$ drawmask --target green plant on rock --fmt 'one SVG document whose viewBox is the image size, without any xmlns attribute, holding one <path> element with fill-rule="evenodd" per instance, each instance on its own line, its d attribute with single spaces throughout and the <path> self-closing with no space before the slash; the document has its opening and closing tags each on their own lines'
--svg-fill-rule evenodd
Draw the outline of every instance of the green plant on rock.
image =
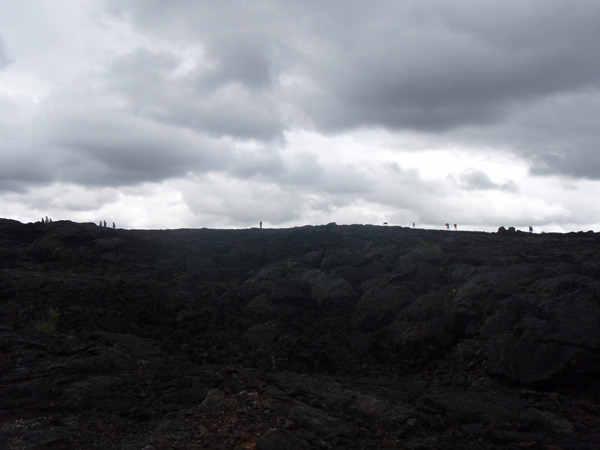
<svg viewBox="0 0 600 450">
<path fill-rule="evenodd" d="M 58 321 L 61 315 L 58 308 L 49 307 L 45 313 L 39 314 L 36 324 L 36 328 L 41 332 L 47 334 L 51 334 L 55 333 L 58 325 Z"/>
<path fill-rule="evenodd" d="M 420 242 L 418 247 L 413 252 L 419 255 L 426 261 L 431 261 L 435 260 L 439 258 L 442 252 L 440 246 L 436 244 L 433 244 L 429 241 L 423 238 Z"/>
<path fill-rule="evenodd" d="M 544 287 L 538 295 L 539 298 L 541 299 L 545 299 L 555 294 L 555 293 L 554 289 L 549 289 Z"/>
<path fill-rule="evenodd" d="M 445 298 L 444 302 L 444 306 L 445 308 L 449 308 L 453 304 L 457 291 L 456 287 L 455 289 L 454 287 L 448 294 Z"/>
</svg>

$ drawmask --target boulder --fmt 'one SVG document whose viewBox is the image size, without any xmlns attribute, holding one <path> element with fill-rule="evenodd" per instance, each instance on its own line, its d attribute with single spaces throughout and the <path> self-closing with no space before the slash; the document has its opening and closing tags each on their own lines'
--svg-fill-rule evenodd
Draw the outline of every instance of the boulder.
<svg viewBox="0 0 600 450">
<path fill-rule="evenodd" d="M 356 307 L 356 313 L 360 320 L 361 325 L 371 329 L 375 329 L 393 322 L 401 310 L 416 300 L 415 294 L 405 285 L 383 283 L 372 288 L 363 294 L 358 301 Z"/>
</svg>

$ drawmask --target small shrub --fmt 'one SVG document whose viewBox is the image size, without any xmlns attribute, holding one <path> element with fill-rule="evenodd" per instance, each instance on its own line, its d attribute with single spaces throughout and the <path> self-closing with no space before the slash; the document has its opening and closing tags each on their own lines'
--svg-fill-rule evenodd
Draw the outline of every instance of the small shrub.
<svg viewBox="0 0 600 450">
<path fill-rule="evenodd" d="M 549 289 L 544 287 L 538 295 L 538 298 L 543 300 L 555 295 L 555 293 L 554 289 Z"/>
<path fill-rule="evenodd" d="M 453 304 L 457 291 L 456 287 L 455 289 L 454 287 L 448 294 L 445 298 L 444 305 L 445 308 L 449 308 Z"/>
<path fill-rule="evenodd" d="M 37 319 L 36 328 L 41 332 L 47 334 L 52 334 L 56 332 L 58 321 L 61 315 L 58 308 L 49 307 L 45 313 L 39 314 Z"/>
<path fill-rule="evenodd" d="M 420 243 L 418 247 L 414 249 L 414 253 L 420 255 L 424 260 L 429 262 L 437 260 L 441 255 L 442 251 L 438 244 L 434 244 L 424 239 L 419 242 Z"/>
</svg>

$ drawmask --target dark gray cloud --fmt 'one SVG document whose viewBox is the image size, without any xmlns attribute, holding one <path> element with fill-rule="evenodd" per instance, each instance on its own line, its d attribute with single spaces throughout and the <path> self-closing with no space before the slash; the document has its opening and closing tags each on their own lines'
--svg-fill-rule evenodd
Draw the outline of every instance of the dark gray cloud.
<svg viewBox="0 0 600 450">
<path fill-rule="evenodd" d="M 273 55 L 269 54 L 270 47 L 259 38 L 257 42 L 249 36 L 237 35 L 222 37 L 210 42 L 207 58 L 214 65 L 204 76 L 200 75 L 200 80 L 203 90 L 208 91 L 217 89 L 223 85 L 231 83 L 239 83 L 250 89 L 268 89 L 272 87 L 273 79 L 277 74 L 272 72 Z"/>
<path fill-rule="evenodd" d="M 511 181 L 504 181 L 501 183 L 497 183 L 491 180 L 489 176 L 483 171 L 475 169 L 471 169 L 461 173 L 452 180 L 462 189 L 469 191 L 494 190 L 499 190 L 511 192 L 518 192 L 518 189 L 515 183 Z"/>
<path fill-rule="evenodd" d="M 589 151 L 584 151 L 580 148 L 573 148 L 573 146 L 563 146 L 555 151 L 542 153 L 531 158 L 532 165 L 530 170 L 533 175 L 567 175 L 575 178 L 600 179 L 600 156 L 598 153 L 598 145 L 593 148 L 589 147 Z"/>
<path fill-rule="evenodd" d="M 25 122 L 18 131 L 21 139 L 6 145 L 0 150 L 3 162 L 0 171 L 3 181 L 1 188 L 20 191 L 22 185 L 51 183 L 57 181 L 92 186 L 119 186 L 132 185 L 144 182 L 159 182 L 168 178 L 185 176 L 189 172 L 200 173 L 223 169 L 232 149 L 218 140 L 167 124 L 161 124 L 146 119 L 142 116 L 116 110 L 104 102 L 106 98 L 91 97 L 77 85 L 68 85 L 54 91 L 53 95 L 47 99 L 40 113 L 29 122 Z"/>
<path fill-rule="evenodd" d="M 133 184 L 148 181 L 160 181 L 172 177 L 183 176 L 188 172 L 205 172 L 223 167 L 227 151 L 215 142 L 195 136 L 189 132 L 182 132 L 167 126 L 162 127 L 140 120 L 133 120 L 129 117 L 111 114 L 109 119 L 100 112 L 96 118 L 87 117 L 82 120 L 76 117 L 63 118 L 72 128 L 51 135 L 55 148 L 66 156 L 57 165 L 56 172 L 61 180 L 80 183 L 86 185 L 94 184 L 115 186 Z"/>
<path fill-rule="evenodd" d="M 265 146 L 260 146 L 256 148 L 246 149 L 239 149 L 233 152 L 228 160 L 227 165 L 226 172 L 236 178 L 241 179 L 250 179 L 254 178 L 269 179 L 275 179 L 279 177 L 284 170 L 284 161 L 276 148 Z"/>
<path fill-rule="evenodd" d="M 590 88 L 580 91 L 560 93 L 513 108 L 509 117 L 499 123 L 485 127 L 465 127 L 447 132 L 439 136 L 439 141 L 457 145 L 466 144 L 473 147 L 494 147 L 504 149 L 508 157 L 511 152 L 526 160 L 533 175 L 559 175 L 573 178 L 600 179 L 600 161 L 598 154 L 600 139 L 596 119 L 600 113 L 600 90 Z"/>
<path fill-rule="evenodd" d="M 179 77 L 176 72 L 182 61 L 172 53 L 141 49 L 121 57 L 113 64 L 106 75 L 109 88 L 127 101 L 127 107 L 133 113 L 151 118 L 157 121 L 192 128 L 197 131 L 219 136 L 230 136 L 245 139 L 269 140 L 280 136 L 284 126 L 278 104 L 273 92 L 269 89 L 268 76 L 262 73 L 265 69 L 258 53 L 230 46 L 225 57 L 215 61 L 209 61 L 214 67 L 199 67 Z"/>
<path fill-rule="evenodd" d="M 330 106 L 317 111 L 314 121 L 327 127 L 348 128 L 364 125 L 381 125 L 391 128 L 403 128 L 435 131 L 467 125 L 493 123 L 503 120 L 515 105 L 558 93 L 598 86 L 600 69 L 600 47 L 589 43 L 600 43 L 600 31 L 596 25 L 600 17 L 600 5 L 585 4 L 582 8 L 566 9 L 555 5 L 542 4 L 523 6 L 512 2 L 490 5 L 472 5 L 465 9 L 465 3 L 424 3 L 413 9 L 400 1 L 380 9 L 372 8 L 351 35 L 335 35 L 324 27 L 324 38 L 334 47 L 328 59 L 307 69 L 311 76 L 318 81 L 325 94 L 322 104 Z"/>
<path fill-rule="evenodd" d="M 320 89 L 310 97 L 307 91 L 306 107 L 317 124 L 325 128 L 345 128 L 373 124 L 397 128 L 436 130 L 468 124 L 499 120 L 511 105 L 552 94 L 597 85 L 600 62 L 598 46 L 590 45 L 600 39 L 597 23 L 600 18 L 600 6 L 590 1 L 567 6 L 562 2 L 504 2 L 488 6 L 473 2 L 449 3 L 445 1 L 420 3 L 396 1 L 360 2 L 263 2 L 259 4 L 240 2 L 191 4 L 179 1 L 134 2 L 121 8 L 133 9 L 132 20 L 146 32 L 154 30 L 181 39 L 197 38 L 205 44 L 209 55 L 217 63 L 213 74 L 221 80 L 240 79 L 254 87 L 265 87 L 281 72 L 306 77 Z"/>
<path fill-rule="evenodd" d="M 587 118 L 580 108 L 570 112 L 560 110 L 559 96 L 590 92 L 597 96 L 600 85 L 600 2 L 586 1 L 568 4 L 561 1 L 502 2 L 498 3 L 432 1 L 416 3 L 409 1 L 344 2 L 201 2 L 155 0 L 113 4 L 113 10 L 132 21 L 141 31 L 178 41 L 197 41 L 204 45 L 211 68 L 195 73 L 202 100 L 209 108 L 183 106 L 181 96 L 169 102 L 155 101 L 159 105 L 165 104 L 176 122 L 194 116 L 195 126 L 231 135 L 264 139 L 291 125 L 280 118 L 282 104 L 295 109 L 322 131 L 334 132 L 372 126 L 424 132 L 442 136 L 452 132 L 479 131 L 482 146 L 501 143 L 530 160 L 534 173 L 563 173 L 571 176 L 600 177 L 600 171 L 591 150 L 600 146 L 599 132 L 594 131 L 581 138 L 576 121 Z M 219 97 L 218 91 L 231 84 L 241 86 L 237 105 Z M 530 112 L 541 118 L 533 132 L 515 122 Z M 598 117 L 600 106 L 596 101 L 585 114 Z M 551 113 L 559 120 L 544 122 L 542 118 Z M 291 87 L 281 83 L 284 77 L 294 80 Z"/>
<path fill-rule="evenodd" d="M 600 136 L 596 120 L 600 112 L 600 90 L 589 90 L 566 94 L 547 99 L 527 111 L 522 109 L 515 116 L 519 124 L 515 124 L 513 133 L 517 135 L 514 148 L 531 162 L 531 173 L 536 174 L 557 174 L 575 178 L 600 179 L 600 156 L 598 152 L 600 145 Z"/>
</svg>

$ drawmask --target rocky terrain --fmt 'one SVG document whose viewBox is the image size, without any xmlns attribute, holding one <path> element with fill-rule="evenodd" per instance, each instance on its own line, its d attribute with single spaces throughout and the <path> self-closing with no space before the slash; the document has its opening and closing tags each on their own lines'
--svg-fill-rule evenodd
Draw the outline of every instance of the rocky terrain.
<svg viewBox="0 0 600 450">
<path fill-rule="evenodd" d="M 213 230 L 207 229 L 154 231 L 113 229 L 69 222 L 24 224 L 3 218 L 0 222 L 0 448 L 112 448 L 133 449 L 196 448 L 282 449 L 295 448 L 600 448 L 600 235 L 592 233 L 546 234 L 433 231 L 395 227 L 329 225 L 286 229 Z"/>
</svg>

